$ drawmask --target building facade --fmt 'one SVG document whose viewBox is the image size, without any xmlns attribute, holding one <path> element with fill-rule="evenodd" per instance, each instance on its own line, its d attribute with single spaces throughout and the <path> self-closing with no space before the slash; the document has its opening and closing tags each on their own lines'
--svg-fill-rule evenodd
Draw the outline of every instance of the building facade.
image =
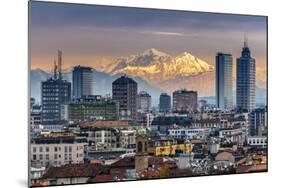
<svg viewBox="0 0 281 188">
<path fill-rule="evenodd" d="M 172 138 L 177 139 L 204 139 L 209 135 L 210 129 L 198 128 L 170 128 L 168 131 L 169 134 Z"/>
<path fill-rule="evenodd" d="M 171 111 L 171 96 L 170 96 L 166 93 L 161 93 L 159 100 L 159 112 L 167 112 Z"/>
<path fill-rule="evenodd" d="M 233 107 L 233 101 L 232 82 L 233 82 L 232 75 L 232 56 L 231 54 L 217 53 L 216 58 L 216 101 L 217 107 L 223 110 L 231 110 Z"/>
<path fill-rule="evenodd" d="M 65 120 L 77 122 L 85 121 L 89 121 L 98 119 L 105 120 L 118 120 L 119 118 L 119 107 L 118 103 L 108 99 L 104 99 L 100 97 L 101 98 L 96 98 L 88 99 L 84 98 L 75 100 L 65 105 L 64 104 L 64 109 L 62 112 L 62 116 L 63 116 Z"/>
<path fill-rule="evenodd" d="M 46 81 L 43 81 L 41 87 L 41 92 L 42 98 L 41 96 L 42 102 L 42 124 L 60 124 L 62 120 L 61 115 L 61 113 L 62 105 L 67 104 L 71 99 L 71 83 L 66 81 L 66 80 L 50 78 Z"/>
<path fill-rule="evenodd" d="M 150 95 L 146 92 L 145 91 L 141 91 L 137 96 L 137 111 L 143 113 L 147 113 L 151 111 L 151 95 Z"/>
<path fill-rule="evenodd" d="M 137 105 L 137 94 L 138 84 L 132 79 L 124 75 L 117 79 L 112 83 L 112 100 L 119 103 L 119 107 L 120 117 L 122 119 L 136 119 Z"/>
<path fill-rule="evenodd" d="M 196 111 L 197 109 L 197 91 L 187 91 L 186 89 L 182 89 L 173 92 L 173 111 Z"/>
<path fill-rule="evenodd" d="M 59 166 L 67 164 L 83 163 L 84 159 L 84 147 L 87 143 L 85 139 L 80 139 L 72 137 L 39 137 L 31 140 L 31 165 L 33 164 L 37 164 L 38 166 L 38 162 L 41 166 Z"/>
<path fill-rule="evenodd" d="M 244 45 L 240 58 L 237 58 L 236 79 L 236 98 L 237 108 L 241 110 L 252 111 L 255 107 L 255 86 L 256 88 L 255 81 L 255 76 L 256 72 L 255 59 L 251 57 L 251 53 L 246 41 L 245 40 Z"/>
<path fill-rule="evenodd" d="M 262 136 L 265 129 L 266 129 L 267 125 L 267 110 L 264 108 L 258 108 L 260 109 L 256 109 L 249 113 L 248 122 L 249 123 L 248 130 L 248 135 L 251 136 Z"/>
<path fill-rule="evenodd" d="M 77 66 L 73 68 L 72 75 L 73 94 L 73 98 L 76 99 L 81 98 L 85 96 L 88 96 L 93 95 L 93 72 L 92 68 L 88 67 Z"/>
</svg>

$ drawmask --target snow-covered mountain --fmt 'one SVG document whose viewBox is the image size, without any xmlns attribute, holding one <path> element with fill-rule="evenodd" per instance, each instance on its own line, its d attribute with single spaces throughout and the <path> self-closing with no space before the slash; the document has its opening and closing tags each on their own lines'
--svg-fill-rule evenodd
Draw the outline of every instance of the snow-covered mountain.
<svg viewBox="0 0 281 188">
<path fill-rule="evenodd" d="M 149 49 L 142 53 L 137 55 L 131 55 L 127 57 L 123 57 L 116 60 L 116 62 L 109 66 L 107 72 L 112 75 L 121 74 L 126 74 L 133 77 L 137 76 L 147 81 L 153 85 L 158 86 L 162 89 L 169 93 L 180 88 L 186 88 L 196 90 L 198 91 L 200 96 L 208 96 L 214 94 L 214 87 L 210 87 L 214 85 L 214 68 L 213 66 L 194 56 L 189 53 L 185 52 L 173 58 L 173 57 L 167 54 L 153 48 Z"/>
<path fill-rule="evenodd" d="M 121 70 L 125 68 L 132 67 L 145 67 L 149 66 L 153 64 L 166 62 L 172 60 L 172 57 L 169 55 L 163 52 L 161 52 L 155 49 L 156 48 L 152 48 L 147 50 L 142 53 L 135 55 L 130 55 L 127 57 L 121 57 L 111 64 L 105 69 L 105 71 L 113 75 L 120 73 L 124 73 Z"/>
</svg>

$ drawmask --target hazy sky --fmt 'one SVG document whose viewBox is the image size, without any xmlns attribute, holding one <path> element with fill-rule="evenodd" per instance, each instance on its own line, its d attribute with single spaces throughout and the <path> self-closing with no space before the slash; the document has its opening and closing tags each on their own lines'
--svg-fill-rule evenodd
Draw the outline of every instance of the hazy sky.
<svg viewBox="0 0 281 188">
<path fill-rule="evenodd" d="M 52 3 L 32 2 L 31 7 L 31 44 L 32 68 L 41 68 L 49 71 L 52 68 L 57 49 L 63 50 L 63 68 L 67 68 L 76 64 L 87 65 L 98 67 L 111 61 L 118 57 L 133 54 L 140 53 L 147 49 L 152 47 L 170 54 L 174 56 L 186 51 L 214 65 L 214 61 L 216 52 L 220 51 L 233 54 L 234 59 L 239 56 L 243 45 L 244 35 L 246 34 L 253 58 L 256 58 L 257 67 L 262 70 L 266 64 L 266 18 L 259 16 L 249 16 L 218 14 L 160 10 L 97 6 Z"/>
</svg>

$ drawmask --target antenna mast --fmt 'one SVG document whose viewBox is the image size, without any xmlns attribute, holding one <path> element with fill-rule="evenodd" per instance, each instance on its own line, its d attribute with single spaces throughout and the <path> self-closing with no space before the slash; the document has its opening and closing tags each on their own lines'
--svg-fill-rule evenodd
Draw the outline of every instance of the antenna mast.
<svg viewBox="0 0 281 188">
<path fill-rule="evenodd" d="M 58 50 L 58 67 L 59 79 L 62 79 L 62 51 Z"/>
<path fill-rule="evenodd" d="M 57 66 L 55 58 L 54 60 L 54 78 L 56 81 L 57 77 Z"/>
</svg>

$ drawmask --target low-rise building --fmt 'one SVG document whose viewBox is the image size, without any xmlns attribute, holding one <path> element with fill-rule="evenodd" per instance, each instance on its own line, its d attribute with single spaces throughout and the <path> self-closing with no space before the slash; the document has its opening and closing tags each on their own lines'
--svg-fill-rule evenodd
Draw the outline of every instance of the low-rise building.
<svg viewBox="0 0 281 188">
<path fill-rule="evenodd" d="M 190 139 L 188 140 L 197 139 L 204 139 L 209 135 L 210 131 L 210 129 L 196 128 L 171 128 L 168 130 L 168 134 L 175 139 Z"/>
<path fill-rule="evenodd" d="M 245 143 L 246 135 L 246 129 L 245 129 L 242 127 L 235 127 L 233 128 L 221 129 L 219 132 L 219 137 L 224 139 L 228 142 L 231 143 L 235 143 L 239 145 L 243 145 Z"/>
<path fill-rule="evenodd" d="M 87 143 L 85 139 L 83 138 L 76 138 L 72 136 L 58 137 L 53 137 L 49 136 L 47 137 L 43 137 L 33 138 L 31 141 L 31 165 L 40 163 L 41 166 L 60 166 L 66 164 L 68 164 L 83 163 L 84 159 L 84 148 Z"/>
<path fill-rule="evenodd" d="M 263 147 L 267 147 L 267 137 L 263 136 L 248 136 L 247 139 L 247 144 L 250 146 L 256 147 L 259 146 Z"/>
<path fill-rule="evenodd" d="M 149 146 L 148 148 L 148 152 L 150 155 L 157 156 L 173 156 L 181 154 L 187 154 L 192 152 L 192 144 L 188 143 L 184 143 L 182 144 L 173 144 L 167 145 L 153 146 Z"/>
</svg>

